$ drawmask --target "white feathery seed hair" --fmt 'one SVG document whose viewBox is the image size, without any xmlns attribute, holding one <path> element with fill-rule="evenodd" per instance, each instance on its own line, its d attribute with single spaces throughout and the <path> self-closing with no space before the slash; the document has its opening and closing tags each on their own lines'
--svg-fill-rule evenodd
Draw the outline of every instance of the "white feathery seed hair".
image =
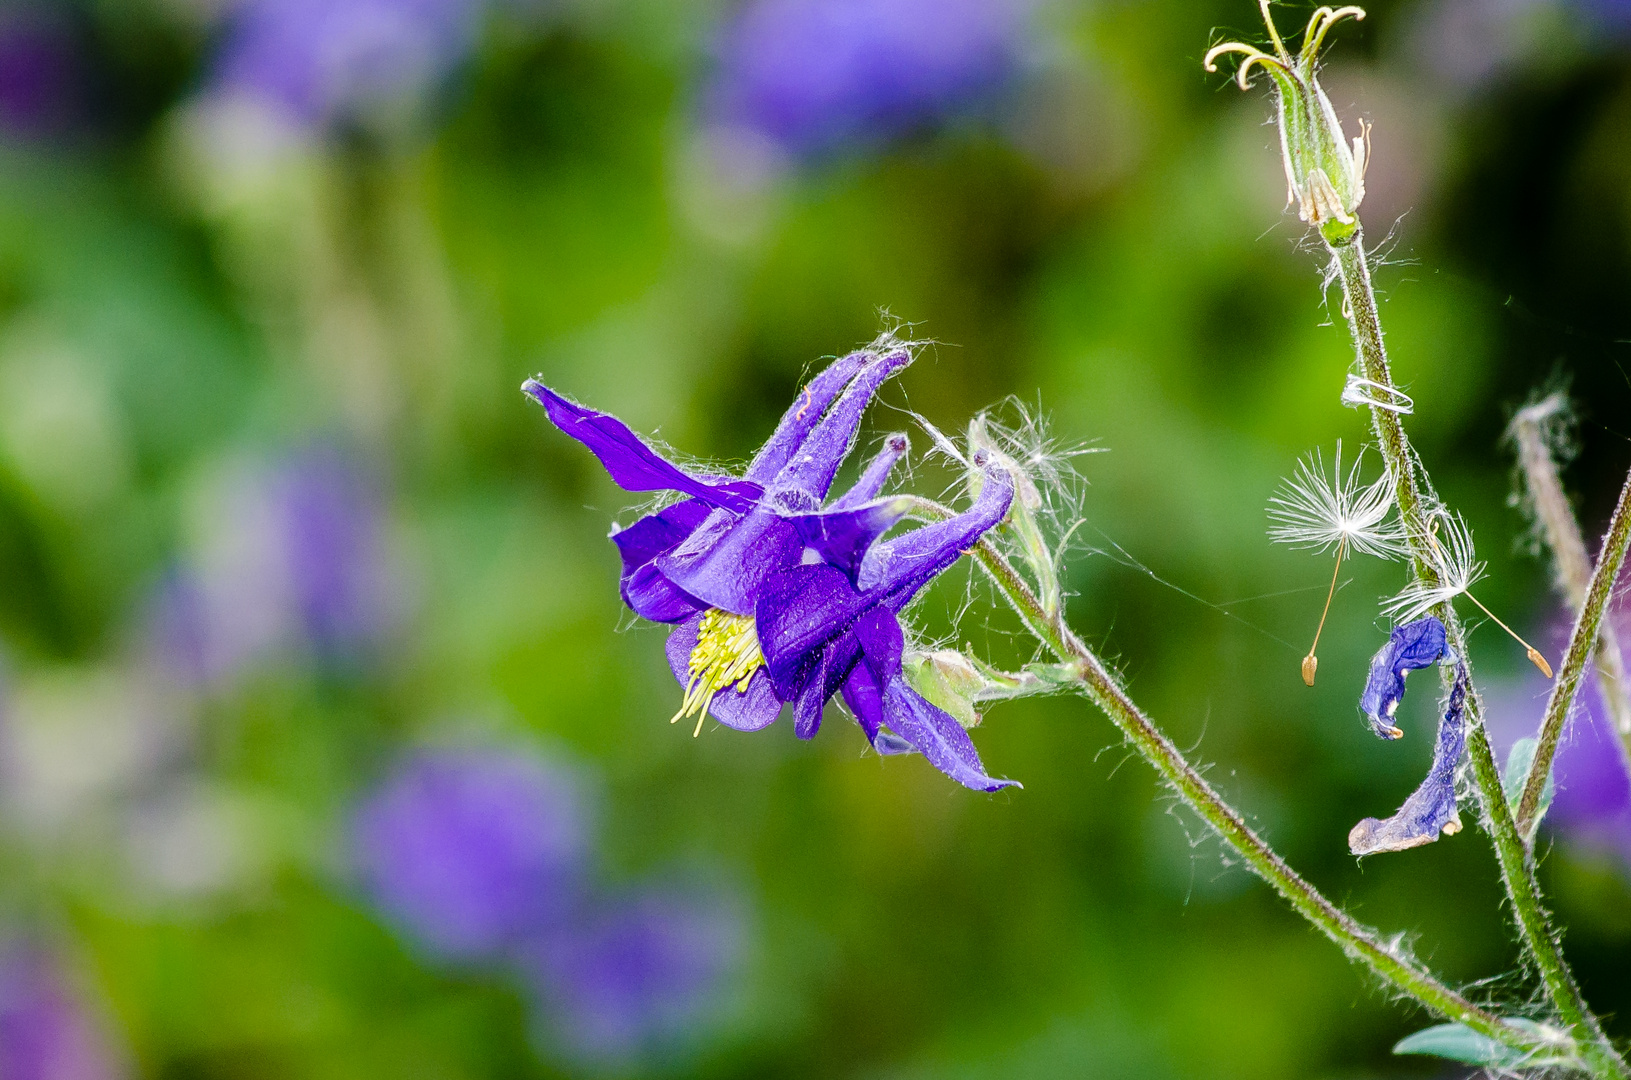
<svg viewBox="0 0 1631 1080">
<path fill-rule="evenodd" d="M 1415 579 L 1396 595 L 1383 603 L 1381 610 L 1398 622 L 1410 622 L 1425 615 L 1434 607 L 1466 593 L 1483 576 L 1486 564 L 1478 560 L 1469 527 L 1461 516 L 1440 508 L 1431 513 L 1429 536 L 1432 564 L 1440 581 L 1435 584 Z"/>
<path fill-rule="evenodd" d="M 1386 470 L 1370 484 L 1362 484 L 1363 447 L 1346 474 L 1343 470 L 1341 441 L 1338 441 L 1333 471 L 1327 476 L 1320 450 L 1300 460 L 1293 474 L 1271 498 L 1268 513 L 1273 524 L 1268 532 L 1272 541 L 1325 552 L 1342 545 L 1351 551 L 1391 560 L 1408 555 L 1407 539 L 1397 518 L 1391 515 L 1394 506 L 1391 474 Z"/>
</svg>

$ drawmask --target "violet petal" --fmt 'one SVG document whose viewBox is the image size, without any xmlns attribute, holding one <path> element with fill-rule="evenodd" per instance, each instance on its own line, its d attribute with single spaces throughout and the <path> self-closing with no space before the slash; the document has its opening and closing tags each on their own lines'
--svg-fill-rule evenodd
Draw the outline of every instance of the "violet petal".
<svg viewBox="0 0 1631 1080">
<path fill-rule="evenodd" d="M 912 359 L 910 352 L 901 350 L 871 360 L 855 378 L 794 455 L 766 488 L 785 506 L 792 509 L 811 508 L 826 496 L 840 465 L 849 452 L 865 410 L 882 384 L 909 365 Z"/>
<path fill-rule="evenodd" d="M 829 566 L 817 564 L 796 566 L 768 578 L 761 589 L 754 612 L 762 655 L 779 695 L 790 700 L 807 684 L 824 645 L 843 631 L 868 605 L 841 571 Z"/>
<path fill-rule="evenodd" d="M 611 538 L 618 547 L 624 566 L 619 590 L 626 604 L 641 617 L 657 622 L 679 622 L 707 606 L 667 579 L 653 563 L 655 558 L 685 541 L 710 513 L 708 506 L 697 499 L 689 499 L 637 521 L 632 525 L 613 534 Z"/>
<path fill-rule="evenodd" d="M 699 499 L 687 499 L 639 519 L 629 526 L 612 533 L 610 537 L 619 550 L 627 574 L 683 542 L 709 515 L 711 508 Z"/>
<path fill-rule="evenodd" d="M 853 669 L 843 685 L 841 692 L 845 704 L 870 743 L 875 746 L 883 720 L 881 693 L 876 681 L 865 664 L 858 664 Z"/>
<path fill-rule="evenodd" d="M 742 513 L 754 506 L 761 493 L 759 485 L 744 480 L 707 481 L 684 472 L 646 445 L 633 431 L 614 417 L 573 403 L 537 381 L 529 378 L 521 389 L 543 405 L 550 418 L 562 432 L 582 443 L 599 459 L 615 483 L 627 491 L 674 490 L 697 498 L 711 505 Z"/>
<path fill-rule="evenodd" d="M 865 469 L 854 485 L 830 505 L 829 509 L 840 510 L 856 508 L 878 497 L 896 464 L 909 451 L 909 441 L 905 433 L 892 433 L 886 437 L 883 447 Z"/>
<path fill-rule="evenodd" d="M 883 699 L 886 725 L 924 756 L 942 773 L 971 789 L 992 792 L 1011 786 L 1022 786 L 1016 781 L 994 778 L 988 775 L 968 734 L 955 719 L 914 692 L 899 678 L 885 688 Z"/>
<path fill-rule="evenodd" d="M 737 614 L 752 615 L 759 587 L 769 575 L 798 563 L 802 547 L 793 524 L 767 510 L 756 510 L 739 519 L 722 510 L 716 512 L 683 543 L 655 560 L 653 565 L 678 588 L 710 605 Z"/>
<path fill-rule="evenodd" d="M 993 467 L 987 469 L 979 497 L 968 510 L 945 521 L 923 526 L 901 536 L 875 545 L 865 553 L 858 576 L 858 588 L 869 596 L 880 596 L 892 610 L 898 611 L 934 577 L 948 568 L 973 547 L 984 533 L 1001 522 L 1006 515 L 1013 496 L 1013 482 L 1004 469 Z"/>
<path fill-rule="evenodd" d="M 905 637 L 896 616 L 883 607 L 874 607 L 859 618 L 855 625 L 855 635 L 863 650 L 866 668 L 875 682 L 882 686 L 883 723 L 906 743 L 924 755 L 940 771 L 968 787 L 989 792 L 1009 786 L 1020 786 L 1015 782 L 989 777 L 966 730 L 951 716 L 929 702 L 907 686 L 900 673 Z"/>
<path fill-rule="evenodd" d="M 862 505 L 854 509 L 827 511 L 795 516 L 790 518 L 805 549 L 816 554 L 821 561 L 844 570 L 853 579 L 866 552 L 881 535 L 904 517 L 910 508 L 910 501 L 893 497 Z"/>
<path fill-rule="evenodd" d="M 809 434 L 821 420 L 831 403 L 875 354 L 864 351 L 857 351 L 835 361 L 808 383 L 785 413 L 771 437 L 762 445 L 745 472 L 745 479 L 764 485 L 777 475 L 802 446 Z"/>
</svg>

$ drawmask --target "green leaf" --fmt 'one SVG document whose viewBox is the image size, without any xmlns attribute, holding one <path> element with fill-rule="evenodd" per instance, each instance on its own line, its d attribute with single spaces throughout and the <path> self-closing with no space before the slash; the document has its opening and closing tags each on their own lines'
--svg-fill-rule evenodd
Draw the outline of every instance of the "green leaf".
<svg viewBox="0 0 1631 1080">
<path fill-rule="evenodd" d="M 1537 747 L 1537 739 L 1525 738 L 1517 741 L 1511 748 L 1503 775 L 1503 791 L 1510 808 L 1515 814 Z M 1548 774 L 1534 820 L 1537 824 L 1544 816 L 1551 804 L 1555 789 L 1554 777 Z"/>
<path fill-rule="evenodd" d="M 1515 1049 L 1459 1023 L 1449 1023 L 1428 1028 L 1408 1036 L 1395 1045 L 1392 1053 L 1432 1056 L 1478 1066 L 1497 1068 L 1535 1067 L 1566 1063 L 1572 1060 L 1565 1052 L 1526 1052 Z M 1557 1036 L 1540 1025 L 1520 1018 L 1505 1018 L 1507 1023 L 1525 1030 L 1540 1039 L 1551 1041 Z"/>
</svg>

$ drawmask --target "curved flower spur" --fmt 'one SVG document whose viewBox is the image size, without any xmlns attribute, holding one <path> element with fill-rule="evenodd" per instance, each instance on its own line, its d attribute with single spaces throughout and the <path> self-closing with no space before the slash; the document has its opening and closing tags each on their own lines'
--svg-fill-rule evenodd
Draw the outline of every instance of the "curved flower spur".
<svg viewBox="0 0 1631 1080">
<path fill-rule="evenodd" d="M 673 720 L 697 716 L 697 733 L 707 715 L 736 730 L 759 731 L 777 720 L 784 704 L 793 704 L 797 736 L 814 737 L 826 702 L 840 692 L 874 747 L 884 754 L 918 750 L 944 773 L 971 788 L 992 792 L 1013 783 L 988 776 L 968 735 L 954 717 L 913 690 L 902 671 L 906 636 L 897 616 L 916 594 L 1005 518 L 1013 497 L 1013 480 L 990 460 L 980 460 L 980 493 L 968 511 L 883 542 L 880 537 L 911 510 L 911 499 L 879 497 L 893 467 L 909 448 L 905 435 L 892 434 L 849 491 L 823 506 L 838 469 L 851 450 L 864 410 L 881 385 L 911 363 L 910 351 L 896 348 L 862 350 L 836 360 L 807 384 L 740 478 L 688 472 L 661 456 L 618 419 L 573 403 L 534 379 L 522 385 L 559 428 L 593 452 L 616 484 L 628 491 L 672 491 L 686 497 L 611 534 L 623 560 L 620 590 L 628 607 L 649 620 L 675 624 L 665 651 L 685 695 Z"/>
</svg>

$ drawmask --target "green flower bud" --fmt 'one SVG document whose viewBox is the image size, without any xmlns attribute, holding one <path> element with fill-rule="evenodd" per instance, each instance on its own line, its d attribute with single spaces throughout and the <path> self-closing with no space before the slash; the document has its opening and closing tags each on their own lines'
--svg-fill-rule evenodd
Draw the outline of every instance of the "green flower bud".
<svg viewBox="0 0 1631 1080">
<path fill-rule="evenodd" d="M 1288 204 L 1296 202 L 1301 220 L 1317 227 L 1328 243 L 1339 244 L 1351 238 L 1359 228 L 1356 212 L 1364 196 L 1364 176 L 1369 150 L 1369 125 L 1361 121 L 1360 134 L 1349 141 L 1330 102 L 1316 78 L 1315 63 L 1329 28 L 1344 17 L 1365 18 L 1361 7 L 1318 7 L 1307 24 L 1298 56 L 1290 55 L 1269 13 L 1269 0 L 1258 0 L 1274 49 L 1272 54 L 1242 42 L 1225 42 L 1210 49 L 1204 60 L 1207 71 L 1216 71 L 1216 57 L 1231 52 L 1244 54 L 1236 73 L 1237 84 L 1245 90 L 1254 64 L 1269 72 L 1275 83 L 1283 161 L 1288 181 Z"/>
<path fill-rule="evenodd" d="M 946 649 L 926 651 L 908 649 L 903 659 L 902 671 L 910 686 L 927 700 L 952 716 L 966 729 L 979 725 L 981 717 L 976 704 L 1057 692 L 1076 685 L 1076 673 L 1067 665 L 1033 663 L 1014 673 L 1005 672 L 955 650 Z"/>
<path fill-rule="evenodd" d="M 965 728 L 976 726 L 981 718 L 973 705 L 985 683 L 979 671 L 968 658 L 953 650 L 936 650 L 929 652 L 907 652 L 903 662 L 903 673 L 911 686 L 927 700 L 947 712 Z"/>
</svg>

